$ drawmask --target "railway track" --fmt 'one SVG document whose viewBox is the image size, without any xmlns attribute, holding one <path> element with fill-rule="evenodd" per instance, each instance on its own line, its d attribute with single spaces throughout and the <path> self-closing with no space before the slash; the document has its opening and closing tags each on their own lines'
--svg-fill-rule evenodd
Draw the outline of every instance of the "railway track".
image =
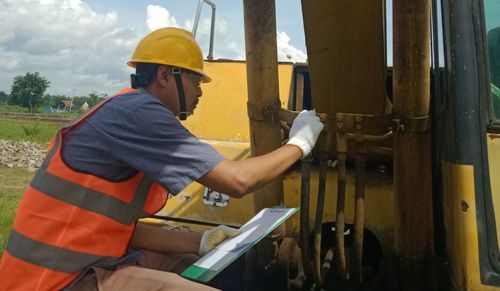
<svg viewBox="0 0 500 291">
<path fill-rule="evenodd" d="M 20 113 L 4 112 L 0 112 L 0 119 L 8 119 L 29 120 L 38 120 L 42 121 L 59 122 L 63 123 L 68 122 L 73 119 L 67 116 L 52 116 L 40 114 Z"/>
</svg>

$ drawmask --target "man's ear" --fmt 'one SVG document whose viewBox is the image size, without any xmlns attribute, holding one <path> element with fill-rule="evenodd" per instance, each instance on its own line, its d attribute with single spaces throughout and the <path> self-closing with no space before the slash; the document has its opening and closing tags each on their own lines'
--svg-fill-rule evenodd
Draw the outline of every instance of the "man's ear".
<svg viewBox="0 0 500 291">
<path fill-rule="evenodd" d="M 168 74 L 170 70 L 168 66 L 162 65 L 161 64 L 157 71 L 156 78 L 159 83 L 163 86 L 166 86 L 168 81 Z"/>
</svg>

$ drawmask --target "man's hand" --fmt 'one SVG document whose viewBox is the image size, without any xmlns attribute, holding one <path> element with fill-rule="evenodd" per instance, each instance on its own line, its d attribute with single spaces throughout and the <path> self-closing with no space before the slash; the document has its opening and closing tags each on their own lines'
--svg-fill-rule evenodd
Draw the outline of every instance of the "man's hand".
<svg viewBox="0 0 500 291">
<path fill-rule="evenodd" d="M 316 115 L 315 110 L 303 110 L 295 119 L 290 130 L 289 139 L 287 144 L 291 144 L 297 146 L 301 149 L 303 154 L 303 158 L 310 154 L 317 140 L 320 133 L 324 126 Z"/>
<path fill-rule="evenodd" d="M 239 229 L 230 228 L 224 225 L 219 226 L 203 233 L 200 244 L 199 253 L 200 256 L 203 256 L 209 252 L 222 242 L 227 239 L 235 236 L 240 233 Z"/>
</svg>

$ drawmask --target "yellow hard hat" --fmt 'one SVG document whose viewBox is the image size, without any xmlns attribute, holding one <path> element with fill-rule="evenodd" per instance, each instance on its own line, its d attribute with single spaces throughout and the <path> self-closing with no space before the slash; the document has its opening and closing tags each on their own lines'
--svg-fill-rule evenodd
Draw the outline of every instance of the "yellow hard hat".
<svg viewBox="0 0 500 291">
<path fill-rule="evenodd" d="M 205 83 L 210 82 L 211 78 L 203 71 L 203 56 L 200 48 L 194 39 L 192 33 L 183 29 L 171 27 L 167 27 L 153 31 L 140 41 L 136 48 L 131 60 L 127 63 L 130 67 L 135 68 L 137 63 L 150 63 L 167 65 L 185 69 L 201 74 Z"/>
</svg>

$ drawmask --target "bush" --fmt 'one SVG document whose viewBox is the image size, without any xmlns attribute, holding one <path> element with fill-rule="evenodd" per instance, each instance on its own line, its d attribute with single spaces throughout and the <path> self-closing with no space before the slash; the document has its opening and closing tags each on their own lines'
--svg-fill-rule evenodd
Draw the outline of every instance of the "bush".
<svg viewBox="0 0 500 291">
<path fill-rule="evenodd" d="M 24 131 L 27 136 L 37 136 L 40 132 L 39 123 L 34 124 L 36 125 L 29 127 L 31 126 L 25 126 L 23 125 L 22 127 Z"/>
</svg>

